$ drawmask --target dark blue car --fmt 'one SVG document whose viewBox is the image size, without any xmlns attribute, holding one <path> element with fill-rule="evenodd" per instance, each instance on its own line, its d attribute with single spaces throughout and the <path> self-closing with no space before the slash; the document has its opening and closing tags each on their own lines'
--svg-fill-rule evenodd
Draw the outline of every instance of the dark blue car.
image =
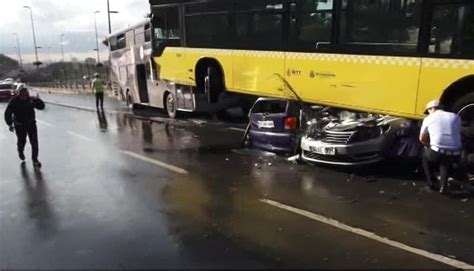
<svg viewBox="0 0 474 271">
<path fill-rule="evenodd" d="M 255 103 L 249 113 L 250 126 L 246 142 L 248 146 L 257 148 L 273 152 L 289 153 L 293 153 L 297 145 L 297 132 L 300 125 L 300 108 L 297 102 L 285 100 L 265 98 L 259 98 Z"/>
</svg>

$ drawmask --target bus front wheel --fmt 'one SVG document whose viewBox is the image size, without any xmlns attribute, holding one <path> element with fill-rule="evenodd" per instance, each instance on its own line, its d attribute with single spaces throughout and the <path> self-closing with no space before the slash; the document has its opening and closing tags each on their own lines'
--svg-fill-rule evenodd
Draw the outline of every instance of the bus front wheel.
<svg viewBox="0 0 474 271">
<path fill-rule="evenodd" d="M 177 116 L 177 109 L 176 100 L 173 94 L 169 92 L 168 92 L 165 97 L 164 102 L 165 100 L 165 104 L 164 106 L 169 117 L 173 119 L 175 119 Z"/>
<path fill-rule="evenodd" d="M 133 97 L 131 96 L 129 91 L 127 91 L 126 96 L 126 103 L 128 108 L 133 109 L 134 102 L 133 101 Z"/>
</svg>

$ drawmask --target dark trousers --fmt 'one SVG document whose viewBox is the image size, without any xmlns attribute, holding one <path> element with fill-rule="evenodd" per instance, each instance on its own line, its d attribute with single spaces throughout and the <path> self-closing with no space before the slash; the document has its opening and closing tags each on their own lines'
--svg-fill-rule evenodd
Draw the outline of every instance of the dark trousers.
<svg viewBox="0 0 474 271">
<path fill-rule="evenodd" d="M 437 181 L 435 174 L 437 168 L 439 168 L 440 178 L 440 182 L 442 186 L 447 187 L 448 175 L 452 169 L 454 164 L 458 161 L 460 157 L 458 156 L 447 155 L 436 152 L 429 148 L 426 148 L 424 152 L 423 159 L 423 166 L 428 186 L 434 186 Z"/>
<path fill-rule="evenodd" d="M 96 107 L 99 108 L 99 105 L 103 110 L 104 94 L 105 93 L 97 93 L 95 94 L 96 98 Z"/>
<path fill-rule="evenodd" d="M 15 125 L 15 127 L 17 138 L 17 148 L 19 153 L 23 154 L 25 148 L 27 137 L 28 136 L 32 149 L 32 160 L 34 161 L 38 161 L 39 149 L 37 130 L 37 127 L 35 123 L 32 124 L 22 125 Z"/>
</svg>

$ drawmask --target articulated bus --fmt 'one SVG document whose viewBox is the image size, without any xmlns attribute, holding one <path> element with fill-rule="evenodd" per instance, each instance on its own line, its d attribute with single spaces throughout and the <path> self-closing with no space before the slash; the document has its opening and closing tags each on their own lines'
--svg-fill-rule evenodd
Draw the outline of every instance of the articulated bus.
<svg viewBox="0 0 474 271">
<path fill-rule="evenodd" d="M 472 122 L 474 115 L 474 1 L 462 0 L 204 0 L 150 0 L 152 29 L 152 53 L 159 79 L 190 90 L 193 96 L 205 96 L 209 102 L 216 102 L 221 92 L 288 98 L 300 97 L 304 102 L 417 119 L 422 118 L 426 103 L 433 99 L 440 99 L 447 109 L 461 113 Z"/>
<path fill-rule="evenodd" d="M 151 25 L 148 19 L 137 24 L 115 33 L 108 36 L 104 44 L 109 47 L 110 55 L 109 53 L 110 63 L 109 76 L 113 89 L 119 93 L 120 99 L 127 102 L 130 107 L 134 104 L 153 104 L 153 97 L 149 94 L 148 89 L 153 86 L 153 81 L 151 69 Z"/>
</svg>

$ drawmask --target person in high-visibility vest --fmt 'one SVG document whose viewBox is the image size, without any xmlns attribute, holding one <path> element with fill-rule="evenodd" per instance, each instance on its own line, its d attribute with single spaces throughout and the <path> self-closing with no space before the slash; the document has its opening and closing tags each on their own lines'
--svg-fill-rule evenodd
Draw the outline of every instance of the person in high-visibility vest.
<svg viewBox="0 0 474 271">
<path fill-rule="evenodd" d="M 92 81 L 91 84 L 91 88 L 94 92 L 96 97 L 96 108 L 99 109 L 99 105 L 102 110 L 103 110 L 104 92 L 105 87 L 103 86 L 105 85 L 103 80 L 101 79 L 100 78 L 98 73 L 95 73 L 94 76 L 95 77 Z"/>
</svg>

